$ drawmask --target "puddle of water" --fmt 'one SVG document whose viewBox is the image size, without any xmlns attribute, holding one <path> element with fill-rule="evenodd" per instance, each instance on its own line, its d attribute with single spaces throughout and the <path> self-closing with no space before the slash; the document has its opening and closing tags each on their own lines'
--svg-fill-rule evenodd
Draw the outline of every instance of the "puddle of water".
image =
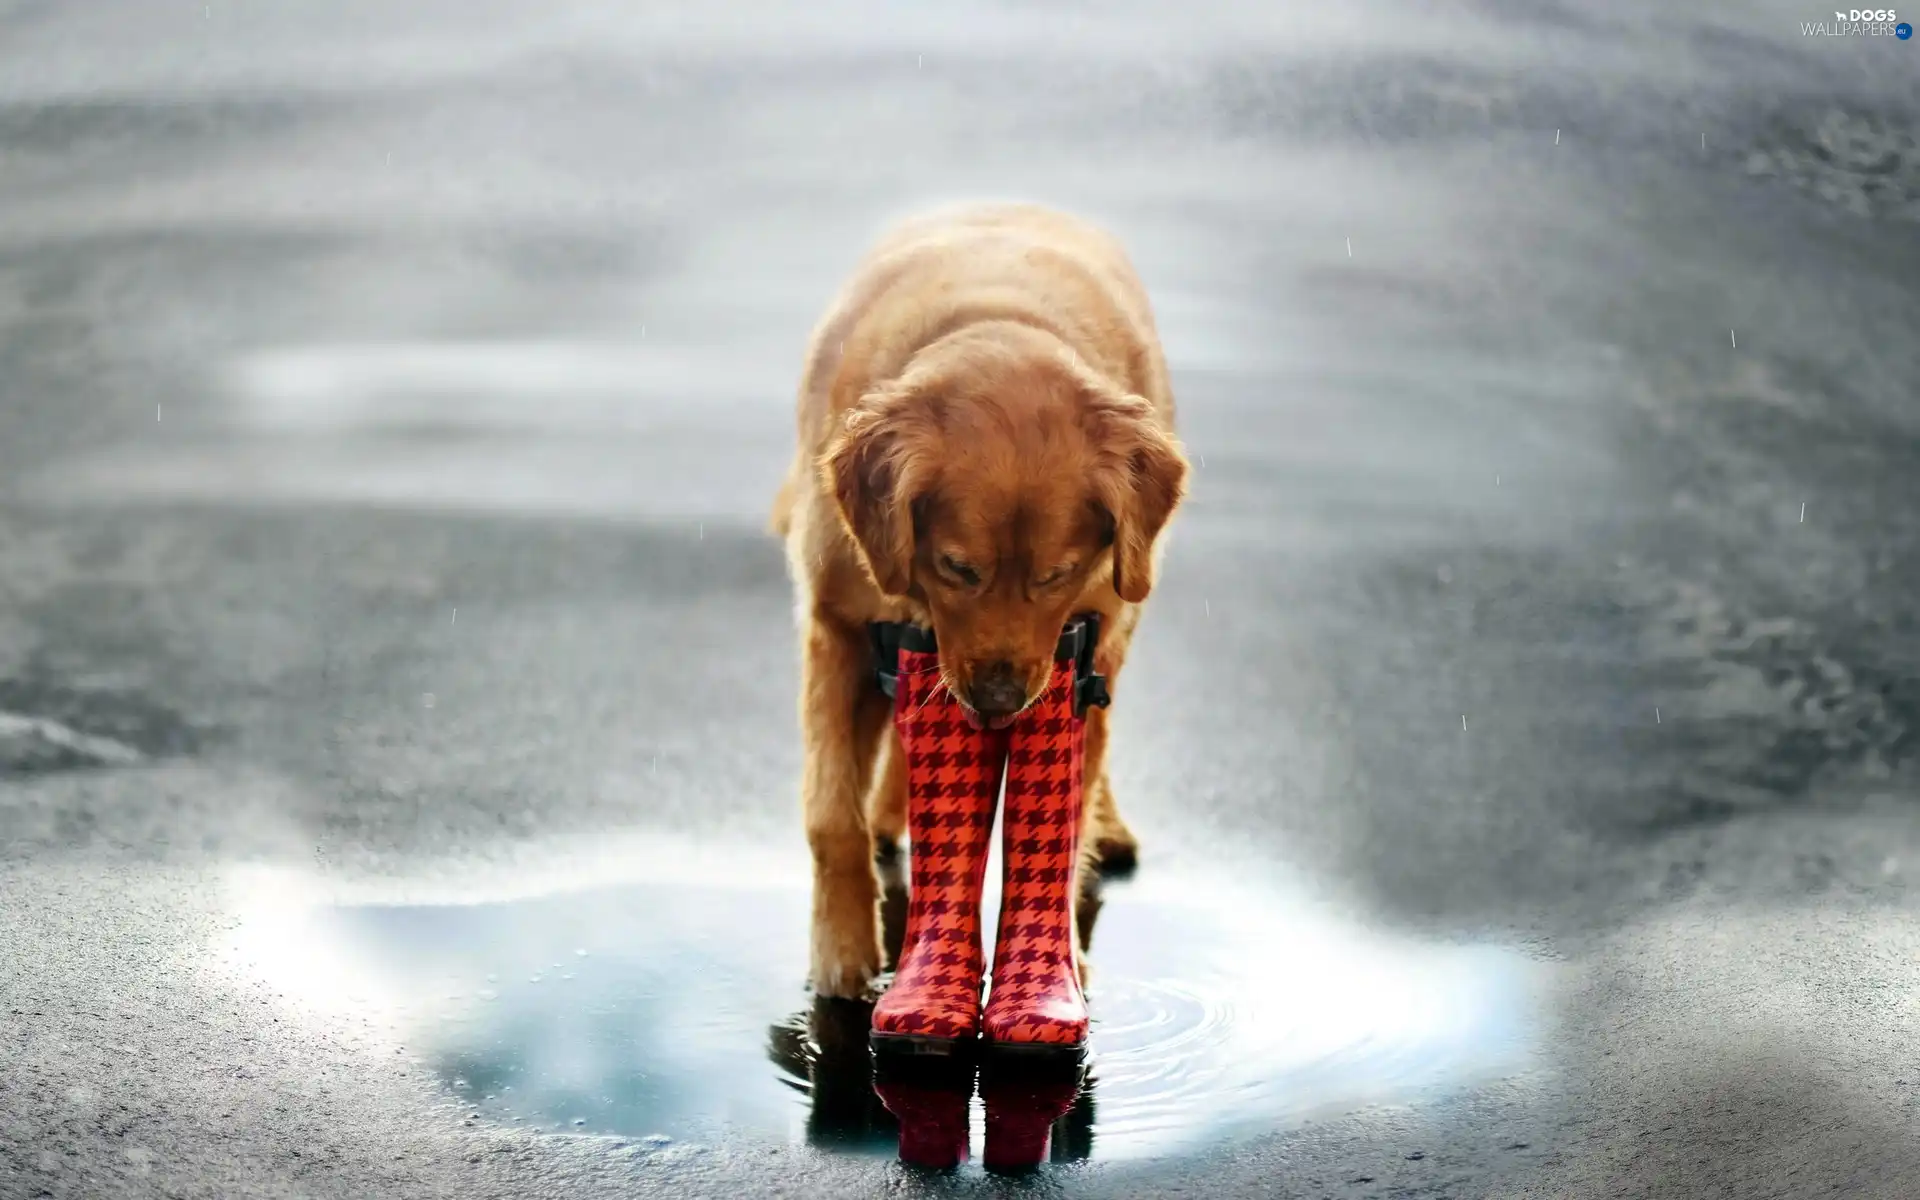
<svg viewBox="0 0 1920 1200">
<path fill-rule="evenodd" d="M 812 1002 L 801 986 L 808 905 L 804 877 L 739 861 L 699 871 L 662 849 L 629 853 L 630 878 L 404 901 L 323 898 L 289 875 L 255 874 L 236 879 L 234 956 L 294 1001 L 393 1023 L 411 1063 L 432 1071 L 469 1115 L 532 1128 L 648 1139 L 658 1146 L 766 1137 L 838 1150 L 892 1154 L 896 1125 L 874 1094 L 865 1040 L 869 1008 L 849 1002 Z M 1239 1135 L 1279 1128 L 1330 1108 L 1401 1099 L 1524 1067 L 1532 1039 L 1532 968 L 1516 953 L 1502 949 L 1410 944 L 1347 925 L 1276 893 L 1223 886 L 1212 879 L 1151 876 L 1109 887 L 1095 908 L 1092 1081 L 1054 1131 L 1054 1159 L 1124 1158 L 1182 1152 Z M 897 939 L 905 894 L 889 887 L 889 939 Z"/>
</svg>

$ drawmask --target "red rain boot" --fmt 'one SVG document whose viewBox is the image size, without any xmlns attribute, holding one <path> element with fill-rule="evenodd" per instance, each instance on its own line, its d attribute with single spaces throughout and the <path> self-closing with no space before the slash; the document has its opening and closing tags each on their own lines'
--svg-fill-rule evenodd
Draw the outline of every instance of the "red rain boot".
<svg viewBox="0 0 1920 1200">
<path fill-rule="evenodd" d="M 1047 693 L 1013 724 L 1004 805 L 1004 884 L 990 992 L 983 1023 L 988 1050 L 1030 1052 L 1077 1061 L 1088 1036 L 1089 1015 L 1078 977 L 1072 898 L 1078 875 L 1084 719 L 1075 706 L 1075 664 L 1071 659 L 1057 662 Z"/>
<path fill-rule="evenodd" d="M 935 653 L 902 648 L 898 660 L 895 716 L 908 768 L 908 821 L 911 852 L 909 907 L 901 954 L 892 983 L 873 1012 L 871 1041 L 876 1052 L 948 1055 L 970 1048 L 979 1031 L 983 965 L 981 899 L 994 812 L 1007 754 L 1009 732 L 977 730 L 969 725 L 958 702 L 942 684 Z"/>
</svg>

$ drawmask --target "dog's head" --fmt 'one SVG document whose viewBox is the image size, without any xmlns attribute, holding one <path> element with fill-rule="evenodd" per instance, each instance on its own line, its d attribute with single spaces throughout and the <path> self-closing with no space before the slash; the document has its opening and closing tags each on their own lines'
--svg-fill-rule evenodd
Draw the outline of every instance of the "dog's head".
<svg viewBox="0 0 1920 1200">
<path fill-rule="evenodd" d="M 918 599 L 931 615 L 947 687 L 986 725 L 1004 726 L 1046 690 L 1060 630 L 1089 589 L 1109 586 L 1123 601 L 1141 603 L 1154 585 L 1154 544 L 1184 494 L 1187 464 L 1178 444 L 1159 424 L 1147 400 L 1118 391 L 1056 343 L 1026 338 L 1007 343 L 963 344 L 921 357 L 898 381 L 861 399 L 821 459 L 822 477 L 876 585 L 885 595 Z"/>
</svg>

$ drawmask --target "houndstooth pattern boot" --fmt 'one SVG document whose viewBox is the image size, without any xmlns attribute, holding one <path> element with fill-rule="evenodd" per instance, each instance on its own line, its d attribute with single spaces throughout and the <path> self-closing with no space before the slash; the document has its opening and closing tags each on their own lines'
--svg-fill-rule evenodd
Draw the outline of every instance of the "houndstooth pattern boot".
<svg viewBox="0 0 1920 1200">
<path fill-rule="evenodd" d="M 876 1051 L 937 1052 L 974 1040 L 979 1031 L 983 963 L 981 897 L 995 809 L 1008 751 L 1008 731 L 974 730 L 942 683 L 936 654 L 902 650 L 899 657 L 895 715 L 908 770 L 908 825 L 911 849 L 909 906 L 901 954 L 892 984 L 874 1007 L 871 1038 Z"/>
<path fill-rule="evenodd" d="M 1072 899 L 1077 877 L 1082 791 L 1083 717 L 1075 712 L 1072 663 L 1057 663 L 1047 693 L 1012 725 L 1004 804 L 1004 882 L 990 990 L 982 1030 L 990 1047 L 1078 1051 L 1086 1041 L 1090 1017 L 1078 978 Z"/>
</svg>

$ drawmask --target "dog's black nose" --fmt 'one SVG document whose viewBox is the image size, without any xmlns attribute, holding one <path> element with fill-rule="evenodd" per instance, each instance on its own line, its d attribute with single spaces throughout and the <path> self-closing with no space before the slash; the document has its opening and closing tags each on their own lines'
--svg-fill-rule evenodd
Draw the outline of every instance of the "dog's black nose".
<svg viewBox="0 0 1920 1200">
<path fill-rule="evenodd" d="M 988 718 L 1009 717 L 1021 711 L 1027 700 L 1024 687 L 1017 681 L 1012 664 L 1004 660 L 982 665 L 974 671 L 970 689 L 969 702 L 976 712 Z"/>
</svg>

